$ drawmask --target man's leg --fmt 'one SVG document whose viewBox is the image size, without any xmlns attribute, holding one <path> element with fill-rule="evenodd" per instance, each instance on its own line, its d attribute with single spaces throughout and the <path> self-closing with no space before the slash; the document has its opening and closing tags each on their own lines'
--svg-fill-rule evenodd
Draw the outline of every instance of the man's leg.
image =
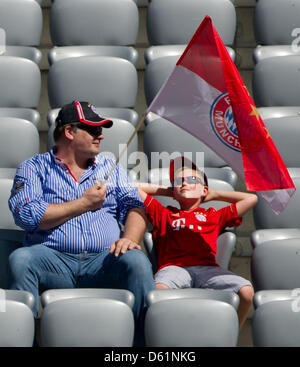
<svg viewBox="0 0 300 367">
<path fill-rule="evenodd" d="M 135 303 L 133 309 L 136 325 L 135 345 L 144 345 L 144 320 L 147 307 L 146 304 L 146 297 L 147 293 L 155 288 L 153 278 L 152 267 L 147 257 L 142 251 L 134 249 L 128 251 L 124 254 L 116 257 L 108 252 L 108 250 L 94 256 L 91 256 L 88 265 L 82 266 L 82 274 L 79 279 L 78 287 L 96 287 L 126 289 L 132 292 L 135 297 Z"/>
<path fill-rule="evenodd" d="M 75 284 L 75 279 L 73 274 L 72 267 L 76 268 L 76 262 L 73 257 L 41 245 L 36 245 L 28 247 L 23 247 L 13 251 L 9 258 L 10 284 L 9 289 L 24 290 L 31 292 L 35 298 L 35 304 L 33 312 L 35 317 L 38 315 L 38 301 L 39 291 L 41 292 L 46 289 L 65 288 L 74 288 Z"/>
</svg>

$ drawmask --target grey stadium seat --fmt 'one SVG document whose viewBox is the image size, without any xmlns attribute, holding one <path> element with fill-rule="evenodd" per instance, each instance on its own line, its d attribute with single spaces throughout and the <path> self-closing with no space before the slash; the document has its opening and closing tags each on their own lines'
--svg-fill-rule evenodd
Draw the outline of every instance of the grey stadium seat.
<svg viewBox="0 0 300 367">
<path fill-rule="evenodd" d="M 253 76 L 253 93 L 255 102 L 258 107 L 289 106 L 299 106 L 300 102 L 299 84 L 300 78 L 298 70 L 299 65 L 300 55 L 294 55 L 292 56 L 286 56 L 267 58 L 260 61 L 255 65 Z"/>
<path fill-rule="evenodd" d="M 14 290 L 4 289 L 6 290 L 1 290 L 5 292 L 5 299 L 22 303 L 26 305 L 32 310 L 34 306 L 34 297 L 30 292 L 22 290 Z"/>
<path fill-rule="evenodd" d="M 147 32 L 150 45 L 187 45 L 196 30 L 206 15 L 210 16 L 225 45 L 232 45 L 234 40 L 236 25 L 236 14 L 234 6 L 230 0 L 204 0 L 200 1 L 194 0 L 186 0 L 183 2 L 179 0 L 164 0 L 163 2 L 159 0 L 153 0 L 149 3 L 147 15 Z M 233 48 L 230 52 L 234 53 Z M 146 55 L 146 59 L 150 58 Z"/>
<path fill-rule="evenodd" d="M 300 10 L 300 0 L 286 0 L 283 2 L 280 0 L 261 0 L 256 4 L 254 16 L 254 30 L 256 42 L 258 45 L 254 50 L 253 56 L 255 63 L 265 58 L 271 57 L 292 55 L 295 54 L 300 54 L 300 50 L 298 38 L 299 34 L 297 30 L 298 18 L 298 14 Z M 281 22 L 277 22 L 279 18 Z"/>
<path fill-rule="evenodd" d="M 255 309 L 256 309 L 262 305 L 270 302 L 286 300 L 298 300 L 299 302 L 300 288 L 296 288 L 291 290 L 290 289 L 268 290 L 259 291 L 254 294 L 253 301 L 253 305 Z"/>
<path fill-rule="evenodd" d="M 255 347 L 300 347 L 300 325 L 299 310 L 294 311 L 295 303 L 299 303 L 299 300 L 289 299 L 279 300 L 265 303 L 258 307 L 255 311 L 252 322 L 252 333 L 253 343 Z"/>
<path fill-rule="evenodd" d="M 233 347 L 237 345 L 238 331 L 238 320 L 236 310 L 229 304 L 218 300 L 190 298 L 164 300 L 154 303 L 148 308 L 145 321 L 145 331 L 146 345 L 149 347 Z"/>
<path fill-rule="evenodd" d="M 287 167 L 300 167 L 300 160 L 298 152 L 299 141 L 298 137 L 300 133 L 300 115 L 296 116 L 290 116 L 267 119 L 264 119 L 264 123 L 282 158 L 284 162 Z"/>
<path fill-rule="evenodd" d="M 135 106 L 137 91 L 137 72 L 133 64 L 124 59 L 110 57 L 94 56 L 88 57 L 70 58 L 61 60 L 53 64 L 49 70 L 48 79 L 48 95 L 51 108 L 57 108 L 74 100 L 88 101 L 97 107 L 126 108 L 131 108 Z"/>
<path fill-rule="evenodd" d="M 285 117 L 300 116 L 300 106 L 276 106 L 272 107 L 260 107 L 257 109 L 260 115 L 263 120 L 268 119 L 280 118 Z"/>
<path fill-rule="evenodd" d="M 138 53 L 136 49 L 130 46 L 118 46 L 110 45 L 105 46 L 80 45 L 76 46 L 67 46 L 55 47 L 50 50 L 48 54 L 48 60 L 50 65 L 57 61 L 70 57 L 96 56 L 103 56 L 120 57 L 125 59 L 131 62 L 135 65 L 138 59 Z"/>
<path fill-rule="evenodd" d="M 0 117 L 0 168 L 16 168 L 26 159 L 31 157 L 39 152 L 39 136 L 37 128 L 30 122 L 26 120 L 17 118 L 5 117 Z"/>
<path fill-rule="evenodd" d="M 29 108 L 17 108 L 9 107 L 7 108 L 3 107 L 1 108 L 0 109 L 0 117 L 7 117 L 20 118 L 32 122 L 37 128 L 40 122 L 40 114 L 37 110 Z"/>
<path fill-rule="evenodd" d="M 286 208 L 280 215 L 276 215 L 265 201 L 259 198 L 258 202 L 253 209 L 254 222 L 256 229 L 265 229 L 288 228 L 299 228 L 299 222 L 298 213 L 300 196 L 299 192 L 300 182 L 300 178 L 299 176 L 292 179 L 297 190 L 291 198 Z"/>
<path fill-rule="evenodd" d="M 9 209 L 8 205 L 8 201 L 13 183 L 13 178 L 0 178 L 0 206 L 1 210 L 0 221 L 0 249 L 1 253 L 0 260 L 0 288 L 8 288 L 8 272 L 7 274 L 8 258 L 12 251 L 22 246 L 22 243 L 24 235 L 24 231 L 15 224 L 12 214 Z"/>
<path fill-rule="evenodd" d="M 204 153 L 204 169 L 209 177 L 216 178 L 220 178 L 227 181 L 234 187 L 237 181 L 237 175 L 232 169 L 228 167 L 225 161 L 221 158 L 206 145 L 195 137 L 190 134 L 176 125 L 162 118 L 158 117 L 154 114 L 150 114 L 152 115 L 146 118 L 146 125 L 144 133 L 144 151 L 148 158 L 148 165 L 149 169 L 158 168 L 164 168 L 164 163 L 163 159 L 165 152 L 171 155 L 177 154 L 178 155 L 186 153 L 188 154 L 192 153 L 192 157 L 189 158 L 197 163 L 198 155 Z M 157 159 L 161 153 L 162 160 Z M 169 160 L 166 164 L 169 166 Z"/>
<path fill-rule="evenodd" d="M 300 238 L 300 228 L 270 228 L 268 229 L 262 229 L 252 232 L 251 237 L 251 243 L 254 249 L 255 248 L 265 242 L 272 240 L 285 240 L 291 238 Z"/>
<path fill-rule="evenodd" d="M 174 45 L 152 46 L 148 48 L 147 48 L 144 54 L 144 57 L 147 64 L 156 59 L 160 57 L 173 56 L 177 56 L 179 60 L 179 58 L 182 54 L 186 48 L 187 44 L 183 44 L 185 45 Z M 226 46 L 226 48 L 229 54 L 233 61 L 235 61 L 235 57 L 236 55 L 234 50 L 230 47 Z"/>
<path fill-rule="evenodd" d="M 114 0 L 113 2 L 109 0 L 86 0 L 83 2 L 80 0 L 57 0 L 52 4 L 50 15 L 50 32 L 52 41 L 54 45 L 59 46 L 50 50 L 48 57 L 50 64 L 64 57 L 90 56 L 96 55 L 124 57 L 135 64 L 139 55 L 133 46 L 136 42 L 139 25 L 139 17 L 137 5 L 131 0 Z"/>
<path fill-rule="evenodd" d="M 113 299 L 89 298 L 84 297 L 80 298 L 71 298 L 53 302 L 46 306 L 41 317 L 41 337 L 42 345 L 46 347 L 131 347 L 133 342 L 134 330 L 134 317 L 131 309 L 126 303 Z"/>
<path fill-rule="evenodd" d="M 0 347 L 32 347 L 34 338 L 34 333 L 35 327 L 33 314 L 30 308 L 24 303 L 13 300 L 7 299 L 5 302 L 5 312 L 0 312 Z"/>
<path fill-rule="evenodd" d="M 132 309 L 134 304 L 135 299 L 133 293 L 127 290 L 121 289 L 115 289 L 93 288 L 78 288 L 76 289 L 51 289 L 46 291 L 42 293 L 41 298 L 41 303 L 44 308 L 53 302 L 67 299 L 80 298 L 100 298 L 113 299 L 125 303 Z"/>
<path fill-rule="evenodd" d="M 291 238 L 276 240 L 272 240 L 266 241 L 256 246 L 253 252 L 251 262 L 251 272 L 253 284 L 256 291 L 261 290 L 277 290 L 282 289 L 282 290 L 298 288 L 299 286 L 299 275 L 300 277 L 299 263 L 300 237 L 296 238 Z"/>
<path fill-rule="evenodd" d="M 35 108 L 38 106 L 40 97 L 41 85 L 41 75 L 39 67 L 32 61 L 22 58 L 6 56 L 8 57 L 0 57 L 0 76 L 1 80 L 0 89 L 0 107 Z"/>
<path fill-rule="evenodd" d="M 6 49 L 2 56 L 15 56 L 27 58 L 38 64 L 39 64 L 42 58 L 42 54 L 40 50 L 32 46 L 39 46 L 42 32 L 43 22 L 42 9 L 36 0 L 2 0 L 0 4 L 0 28 L 5 29 L 6 39 Z"/>
<path fill-rule="evenodd" d="M 161 290 L 157 289 L 150 291 L 147 295 L 146 300 L 148 307 L 157 302 L 170 299 L 182 299 L 182 298 L 186 299 L 190 298 L 219 300 L 220 301 L 225 302 L 231 305 L 237 310 L 239 305 L 239 297 L 236 293 L 228 291 L 217 290 L 213 289 L 203 289 L 188 288 L 184 289 L 171 289 Z"/>
</svg>

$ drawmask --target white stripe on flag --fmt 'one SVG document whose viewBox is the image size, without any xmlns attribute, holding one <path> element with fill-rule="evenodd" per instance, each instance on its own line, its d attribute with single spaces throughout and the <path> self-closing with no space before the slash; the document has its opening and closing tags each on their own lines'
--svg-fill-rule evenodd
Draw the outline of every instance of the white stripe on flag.
<svg viewBox="0 0 300 367">
<path fill-rule="evenodd" d="M 211 107 L 215 100 L 219 98 L 223 93 L 216 89 L 196 74 L 182 66 L 177 65 L 149 107 L 148 110 L 170 121 L 190 133 L 197 138 L 202 141 L 221 157 L 242 177 L 244 176 L 243 166 L 241 153 L 229 147 L 218 138 L 211 125 L 210 120 Z"/>
</svg>

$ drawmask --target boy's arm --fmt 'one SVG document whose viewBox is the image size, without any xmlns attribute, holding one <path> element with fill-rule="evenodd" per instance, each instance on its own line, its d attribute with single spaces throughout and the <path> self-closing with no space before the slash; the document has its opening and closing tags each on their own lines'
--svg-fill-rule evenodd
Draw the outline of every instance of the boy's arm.
<svg viewBox="0 0 300 367">
<path fill-rule="evenodd" d="M 239 217 L 241 217 L 253 207 L 257 202 L 257 195 L 250 193 L 241 192 L 237 191 L 231 191 L 215 190 L 209 189 L 207 194 L 203 202 L 207 202 L 212 200 L 229 202 L 230 203 L 235 203 L 237 211 Z"/>
<path fill-rule="evenodd" d="M 153 184 L 149 183 L 137 182 L 132 183 L 136 186 L 137 186 L 139 195 L 141 199 L 141 200 L 145 201 L 145 200 L 148 194 L 152 196 L 173 196 L 172 191 L 172 187 L 168 187 L 168 186 Z"/>
</svg>

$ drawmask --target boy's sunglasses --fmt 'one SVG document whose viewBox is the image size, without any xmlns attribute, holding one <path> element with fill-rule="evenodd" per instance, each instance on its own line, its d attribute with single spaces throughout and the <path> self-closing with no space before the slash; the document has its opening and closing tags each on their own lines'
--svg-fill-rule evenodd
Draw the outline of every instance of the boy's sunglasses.
<svg viewBox="0 0 300 367">
<path fill-rule="evenodd" d="M 179 177 L 174 179 L 172 184 L 174 185 L 172 186 L 182 186 L 182 185 L 184 181 L 188 183 L 189 184 L 199 184 L 203 185 L 203 181 L 198 177 L 194 176 L 188 176 L 184 177 Z"/>
<path fill-rule="evenodd" d="M 74 126 L 82 130 L 83 130 L 87 131 L 90 135 L 94 136 L 98 136 L 102 134 L 102 127 L 100 126 L 94 126 L 83 124 L 71 124 Z"/>
</svg>

